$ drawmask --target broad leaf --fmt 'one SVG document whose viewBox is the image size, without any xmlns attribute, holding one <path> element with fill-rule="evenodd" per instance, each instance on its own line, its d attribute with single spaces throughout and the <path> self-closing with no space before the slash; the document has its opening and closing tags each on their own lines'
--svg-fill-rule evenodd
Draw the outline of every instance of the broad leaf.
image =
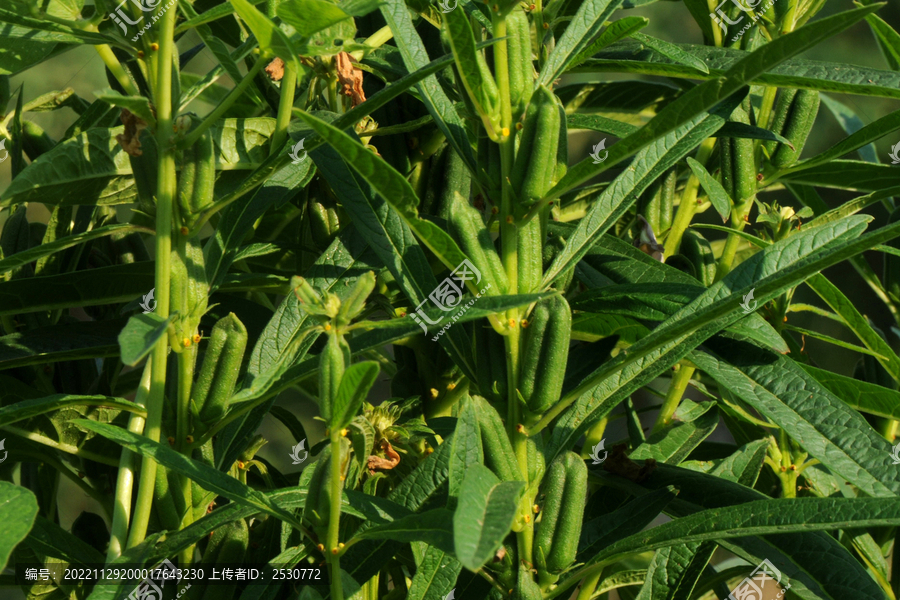
<svg viewBox="0 0 900 600">
<path fill-rule="evenodd" d="M 0 483 L 0 517 L 5 525 L 0 536 L 0 569 L 4 569 L 13 550 L 26 536 L 30 530 L 38 512 L 38 501 L 32 492 L 20 486 L 5 481 Z"/>
<path fill-rule="evenodd" d="M 492 557 L 510 531 L 514 519 L 520 491 L 524 484 L 520 482 L 501 482 L 488 468 L 476 463 L 468 468 L 460 493 L 459 501 L 453 517 L 454 544 L 457 558 L 467 568 L 474 571 L 478 569 Z"/>
</svg>

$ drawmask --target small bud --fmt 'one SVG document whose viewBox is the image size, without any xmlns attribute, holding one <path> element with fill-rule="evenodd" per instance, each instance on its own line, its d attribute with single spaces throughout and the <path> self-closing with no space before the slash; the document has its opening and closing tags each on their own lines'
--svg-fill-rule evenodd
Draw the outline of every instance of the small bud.
<svg viewBox="0 0 900 600">
<path fill-rule="evenodd" d="M 340 550 L 336 547 L 331 549 L 332 554 L 337 555 L 339 551 Z"/>
<path fill-rule="evenodd" d="M 348 435 L 349 431 L 347 428 L 345 428 L 341 430 L 341 435 L 342 437 L 346 437 Z"/>
<path fill-rule="evenodd" d="M 531 4 L 529 7 L 529 10 L 532 11 L 536 10 L 536 6 L 535 4 Z"/>
<path fill-rule="evenodd" d="M 499 213 L 499 209 L 497 206 L 493 206 L 491 209 L 492 216 L 493 215 L 495 215 Z"/>
<path fill-rule="evenodd" d="M 457 383 L 451 382 L 447 385 L 447 389 L 450 390 L 456 389 L 455 388 Z"/>
<path fill-rule="evenodd" d="M 437 398 L 439 394 L 438 390 L 434 388 L 431 388 L 430 390 L 430 394 L 432 398 Z"/>
<path fill-rule="evenodd" d="M 494 4 L 493 6 L 492 4 L 491 10 L 498 13 L 500 9 L 499 5 L 498 4 Z"/>
<path fill-rule="evenodd" d="M 326 323 L 324 326 L 324 329 L 325 331 L 329 331 L 333 328 L 332 327 L 330 323 Z"/>
<path fill-rule="evenodd" d="M 512 215 L 508 215 L 506 219 L 506 223 L 512 225 L 514 222 Z"/>
<path fill-rule="evenodd" d="M 524 127 L 523 123 L 521 122 L 517 122 L 515 126 L 518 131 L 521 131 Z"/>
<path fill-rule="evenodd" d="M 791 471 L 796 471 L 797 469 L 796 465 L 793 464 L 789 467 Z"/>
<path fill-rule="evenodd" d="M 200 342 L 201 340 L 201 335 L 198 333 L 193 335 L 193 342 L 196 344 Z"/>
<path fill-rule="evenodd" d="M 159 49 L 159 44 L 155 42 L 153 43 L 151 43 L 150 48 L 154 51 L 158 51 Z"/>
<path fill-rule="evenodd" d="M 518 424 L 516 428 L 518 433 L 523 433 L 525 432 L 525 428 L 523 424 Z"/>
<path fill-rule="evenodd" d="M 503 127 L 501 131 L 502 136 L 507 137 L 510 135 L 510 129 L 507 127 Z"/>
<path fill-rule="evenodd" d="M 189 230 L 187 227 L 183 226 L 180 228 L 180 232 L 182 236 L 186 236 L 189 234 Z"/>
<path fill-rule="evenodd" d="M 521 326 L 523 329 L 528 327 L 529 322 L 525 319 L 524 318 L 521 322 Z"/>
<path fill-rule="evenodd" d="M 137 52 L 138 58 L 143 59 L 145 55 L 143 51 L 141 50 Z"/>
<path fill-rule="evenodd" d="M 321 543 L 317 545 L 317 549 L 320 551 L 324 552 L 325 548 L 323 544 L 322 545 Z"/>
<path fill-rule="evenodd" d="M 781 465 L 780 469 L 782 472 L 786 472 L 786 467 L 782 466 Z"/>
<path fill-rule="evenodd" d="M 173 446 L 174 444 L 174 437 L 169 436 L 167 439 L 168 442 L 170 446 Z"/>
<path fill-rule="evenodd" d="M 531 516 L 529 515 L 525 515 L 524 519 L 526 523 L 530 523 L 531 521 Z"/>
<path fill-rule="evenodd" d="M 540 510 L 539 505 L 535 504 L 534 504 L 532 508 L 533 512 L 536 514 L 538 514 Z"/>
<path fill-rule="evenodd" d="M 549 28 L 549 24 L 546 22 L 544 22 L 543 25 L 543 29 L 548 30 Z"/>
<path fill-rule="evenodd" d="M 186 438 L 187 443 L 192 444 L 194 441 L 194 439 L 192 435 L 188 435 Z"/>
<path fill-rule="evenodd" d="M 343 549 L 345 545 L 344 543 L 340 543 L 339 542 L 338 547 L 342 549 L 342 547 Z"/>
<path fill-rule="evenodd" d="M 190 347 L 191 343 L 191 339 L 186 337 L 182 341 L 182 345 L 186 348 Z"/>
<path fill-rule="evenodd" d="M 511 317 L 508 321 L 508 324 L 510 328 L 515 328 L 516 324 L 516 320 L 512 318 Z"/>
<path fill-rule="evenodd" d="M 238 461 L 238 468 L 240 469 L 244 469 L 244 465 L 245 466 L 243 461 Z"/>
</svg>

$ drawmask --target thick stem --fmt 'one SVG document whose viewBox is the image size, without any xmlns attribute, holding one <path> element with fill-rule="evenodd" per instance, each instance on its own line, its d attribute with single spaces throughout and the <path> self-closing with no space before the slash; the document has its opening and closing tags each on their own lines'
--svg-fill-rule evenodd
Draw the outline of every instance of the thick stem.
<svg viewBox="0 0 900 600">
<path fill-rule="evenodd" d="M 672 256 L 678 252 L 683 235 L 690 224 L 697 206 L 697 198 L 699 191 L 699 180 L 692 174 L 689 178 L 684 190 L 670 231 L 666 238 L 664 245 L 665 256 Z M 701 145 L 697 152 L 696 159 L 699 163 L 705 166 L 711 155 L 716 142 L 716 138 L 708 138 Z"/>
<path fill-rule="evenodd" d="M 295 65 L 291 62 L 286 62 L 284 69 L 284 75 L 281 82 L 281 87 L 278 112 L 276 122 L 276 127 L 271 139 L 270 155 L 274 155 L 280 151 L 288 136 L 287 129 L 291 118 L 295 95 L 297 79 L 297 73 Z"/>
<path fill-rule="evenodd" d="M 669 425 L 695 370 L 692 366 L 678 365 L 675 373 L 671 380 L 667 395 L 663 403 L 656 422 L 652 430 L 652 433 L 662 430 Z"/>
<path fill-rule="evenodd" d="M 107 563 L 119 557 L 126 546 L 131 507 L 134 478 L 135 454 L 123 448 L 120 457 L 115 496 L 114 501 L 114 511 L 111 526 L 111 535 L 107 553 Z M 135 398 L 135 403 L 145 407 L 149 393 L 151 377 L 151 362 L 147 360 Z M 143 417 L 134 414 L 129 418 L 128 431 L 139 434 L 143 429 L 145 421 Z"/>
<path fill-rule="evenodd" d="M 156 220 L 155 293 L 157 300 L 156 315 L 164 319 L 169 316 L 171 243 L 173 205 L 176 192 L 176 175 L 174 149 L 172 142 L 172 66 L 175 49 L 174 30 L 178 10 L 168 10 L 160 20 L 161 24 L 154 96 L 157 113 L 157 145 L 159 158 L 157 210 Z M 143 434 L 157 443 L 160 437 L 166 377 L 166 365 L 168 350 L 168 337 L 163 336 L 153 349 L 150 393 L 148 400 L 148 415 Z M 128 548 L 138 544 L 145 538 L 153 499 L 157 463 L 148 457 L 143 457 L 140 481 L 134 520 L 128 539 Z"/>
<path fill-rule="evenodd" d="M 336 600 L 343 600 L 342 586 L 340 574 L 339 543 L 338 539 L 339 531 L 342 495 L 341 468 L 341 431 L 331 431 L 331 502 L 326 544 L 326 551 L 331 569 L 331 599 Z"/>
<path fill-rule="evenodd" d="M 236 100 L 240 98 L 253 81 L 255 77 L 266 64 L 267 60 L 264 56 L 260 56 L 249 71 L 244 77 L 206 118 L 202 121 L 200 125 L 184 138 L 180 144 L 180 148 L 186 148 L 194 145 L 203 133 L 207 129 L 220 119 Z"/>
<path fill-rule="evenodd" d="M 598 571 L 597 573 L 586 577 L 582 580 L 581 586 L 576 600 L 590 600 L 590 599 L 600 580 L 603 571 Z"/>
</svg>

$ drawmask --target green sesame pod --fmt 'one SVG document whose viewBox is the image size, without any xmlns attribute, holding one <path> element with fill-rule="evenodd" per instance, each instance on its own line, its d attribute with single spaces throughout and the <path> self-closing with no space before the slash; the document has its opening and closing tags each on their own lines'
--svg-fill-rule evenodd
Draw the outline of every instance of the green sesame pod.
<svg viewBox="0 0 900 600">
<path fill-rule="evenodd" d="M 521 6 L 517 6 L 506 16 L 507 36 L 507 50 L 509 69 L 510 95 L 513 123 L 517 122 L 525 111 L 531 99 L 534 87 L 535 75 L 533 64 L 531 38 L 531 28 L 528 17 Z"/>
<path fill-rule="evenodd" d="M 201 566 L 210 569 L 216 565 L 233 565 L 243 563 L 250 541 L 249 529 L 244 519 L 238 520 L 219 527 L 214 532 L 201 561 Z M 200 600 L 230 600 L 235 592 L 236 586 L 210 586 L 206 588 Z"/>
<path fill-rule="evenodd" d="M 671 227 L 677 177 L 677 171 L 673 168 L 663 176 L 657 179 L 653 185 L 642 194 L 638 202 L 637 213 L 643 216 L 650 225 L 655 235 L 659 236 Z"/>
<path fill-rule="evenodd" d="M 773 117 L 770 129 L 775 134 L 783 135 L 784 128 L 791 108 L 791 105 L 798 91 L 796 88 L 786 88 L 779 90 L 773 109 Z M 763 147 L 770 158 L 774 153 L 779 144 L 776 140 L 768 140 L 763 142 Z"/>
<path fill-rule="evenodd" d="M 427 164 L 429 165 L 428 180 L 425 185 L 421 212 L 445 219 L 449 219 L 449 211 L 457 192 L 464 198 L 469 198 L 471 191 L 471 177 L 463 159 L 447 143 Z M 481 144 L 490 144 L 488 138 L 484 137 L 479 140 L 479 153 L 478 160 L 480 165 L 486 164 L 483 154 L 486 150 L 481 148 Z"/>
<path fill-rule="evenodd" d="M 167 470 L 163 465 L 158 465 L 156 472 L 156 482 L 154 488 L 154 501 L 153 505 L 162 528 L 169 531 L 176 531 L 180 528 L 181 520 L 171 491 L 167 474 Z"/>
<path fill-rule="evenodd" d="M 518 293 L 525 294 L 537 291 L 540 285 L 543 275 L 542 252 L 544 240 L 542 221 L 549 212 L 549 207 L 544 207 L 539 215 L 532 218 L 527 222 L 518 226 L 516 239 L 517 245 L 517 265 Z"/>
<path fill-rule="evenodd" d="M 560 130 L 560 112 L 556 96 L 545 86 L 540 86 L 535 93 L 528 108 L 521 139 L 510 179 L 513 191 L 521 203 L 527 206 L 532 204 L 545 195 L 552 185 L 556 169 Z"/>
<path fill-rule="evenodd" d="M 710 244 L 700 233 L 691 229 L 689 229 L 684 232 L 680 249 L 680 253 L 691 262 L 698 279 L 707 287 L 711 286 L 715 280 L 716 268 L 717 266 L 714 254 Z"/>
<path fill-rule="evenodd" d="M 498 406 L 505 407 L 508 398 L 505 339 L 484 321 L 474 323 L 473 334 L 477 384 L 481 395 Z M 497 392 L 493 391 L 496 386 Z"/>
<path fill-rule="evenodd" d="M 213 328 L 210 342 L 197 383 L 192 393 L 194 402 L 197 408 L 200 421 L 206 425 L 214 424 L 223 416 L 239 374 L 248 338 L 247 330 L 233 312 L 225 317 L 219 320 Z"/>
<path fill-rule="evenodd" d="M 313 241 L 316 247 L 325 249 L 328 246 L 336 235 L 340 227 L 339 216 L 337 211 L 336 204 L 329 200 L 322 201 L 311 195 L 308 202 L 308 211 L 310 228 L 312 233 Z"/>
<path fill-rule="evenodd" d="M 526 450 L 527 456 L 529 485 L 537 485 L 544 477 L 546 465 L 543 450 L 543 442 L 540 436 L 526 438 Z"/>
<path fill-rule="evenodd" d="M 772 165 L 778 168 L 785 168 L 795 163 L 799 158 L 816 118 L 820 102 L 819 92 L 814 90 L 799 90 L 792 103 L 790 113 L 787 118 L 783 134 L 794 146 L 793 151 L 789 146 L 782 144 L 776 149 L 771 161 Z"/>
<path fill-rule="evenodd" d="M 461 249 L 481 273 L 483 279 L 478 285 L 483 288 L 490 284 L 486 295 L 499 295 L 506 294 L 508 289 L 508 281 L 504 268 L 494 247 L 493 241 L 479 211 L 470 205 L 467 200 L 457 193 L 450 205 L 448 224 L 449 233 L 454 237 Z"/>
<path fill-rule="evenodd" d="M 540 586 L 533 579 L 530 569 L 519 568 L 517 576 L 517 584 L 513 590 L 510 600 L 542 600 L 543 596 Z"/>
<path fill-rule="evenodd" d="M 545 271 L 549 268 L 555 258 L 565 247 L 567 241 L 561 236 L 551 231 L 546 234 L 546 242 L 542 250 L 542 258 L 543 266 Z M 574 268 L 570 268 L 561 274 L 549 285 L 554 289 L 562 291 L 568 289 L 574 278 Z"/>
<path fill-rule="evenodd" d="M 571 331 L 571 313 L 568 303 L 560 294 L 538 302 L 529 318 L 524 334 L 518 389 L 527 406 L 528 411 L 535 415 L 543 413 L 559 400 L 562 388 L 568 354 Z"/>
<path fill-rule="evenodd" d="M 741 138 L 720 138 L 721 148 L 721 159 L 722 185 L 734 202 L 735 207 L 741 207 L 752 201 L 755 195 L 757 187 L 757 176 L 754 153 L 754 140 Z M 732 114 L 731 120 L 742 123 L 749 124 L 749 116 L 741 107 L 737 107 Z"/>
<path fill-rule="evenodd" d="M 331 408 L 333 400 L 337 392 L 346 367 L 350 362 L 350 351 L 347 343 L 342 336 L 337 334 L 332 330 L 327 336 L 326 344 L 320 356 L 319 363 L 319 396 L 321 404 L 320 408 L 322 415 L 326 422 L 331 422 Z"/>
<path fill-rule="evenodd" d="M 315 469 L 309 482 L 308 493 L 303 515 L 306 520 L 312 524 L 314 528 L 321 532 L 327 528 L 331 502 L 331 445 L 329 444 L 323 450 L 321 456 L 316 462 Z M 347 437 L 341 439 L 341 447 L 340 458 L 342 466 L 342 473 L 346 473 L 351 443 Z"/>
<path fill-rule="evenodd" d="M 213 203 L 216 171 L 215 166 L 215 149 L 211 132 L 207 129 L 192 147 L 185 150 L 183 154 L 184 163 L 179 183 L 178 198 L 181 219 L 184 225 L 191 228 L 199 217 L 199 213 Z"/>
<path fill-rule="evenodd" d="M 25 204 L 21 204 L 16 209 L 7 219 L 0 233 L 0 246 L 3 256 L 10 256 L 15 253 L 24 251 L 29 248 L 29 224 L 27 220 L 26 213 L 27 209 Z"/>
<path fill-rule="evenodd" d="M 554 460 L 549 467 L 542 483 L 544 498 L 540 520 L 536 527 L 534 543 L 534 559 L 540 576 L 556 576 L 571 565 L 575 560 L 581 530 L 587 490 L 587 469 L 583 460 L 576 453 L 569 451 Z"/>
<path fill-rule="evenodd" d="M 486 466 L 492 470 L 502 481 L 521 481 L 521 476 L 516 458 L 504 425 L 498 412 L 483 398 L 472 395 L 471 399 L 476 412 L 479 425 Z"/>
<path fill-rule="evenodd" d="M 349 324 L 353 319 L 361 313 L 365 306 L 366 300 L 374 289 L 376 281 L 374 271 L 368 271 L 359 277 L 353 286 L 350 293 L 344 299 L 341 303 L 340 314 L 345 323 Z"/>
</svg>

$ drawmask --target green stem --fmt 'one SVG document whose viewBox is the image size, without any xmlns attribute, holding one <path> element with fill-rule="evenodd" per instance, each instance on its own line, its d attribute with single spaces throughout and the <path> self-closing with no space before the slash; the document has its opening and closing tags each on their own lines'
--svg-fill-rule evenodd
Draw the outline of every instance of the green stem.
<svg viewBox="0 0 900 600">
<path fill-rule="evenodd" d="M 118 461 L 110 457 L 79 448 L 76 446 L 59 442 L 37 433 L 11 426 L 2 426 L 0 429 L 7 432 L 72 455 L 114 467 L 118 467 Z"/>
<path fill-rule="evenodd" d="M 198 127 L 185 136 L 179 145 L 182 149 L 189 147 L 196 143 L 205 130 L 210 127 L 223 116 L 226 111 L 231 107 L 236 100 L 240 98 L 253 81 L 255 77 L 267 63 L 267 58 L 264 56 L 259 56 L 253 66 L 244 77 L 217 106 L 201 123 Z"/>
<path fill-rule="evenodd" d="M 467 392 L 469 388 L 469 383 L 467 379 L 463 379 L 457 382 L 454 388 L 450 390 L 440 398 L 428 404 L 426 408 L 426 418 L 432 418 L 446 416 L 451 416 L 451 409 Z"/>
<path fill-rule="evenodd" d="M 331 501 L 326 544 L 326 552 L 331 569 L 331 599 L 336 600 L 343 600 L 342 584 L 340 574 L 340 564 L 338 540 L 342 497 L 341 466 L 341 431 L 331 431 Z"/>
<path fill-rule="evenodd" d="M 737 233 L 730 233 L 727 238 L 722 254 L 717 267 L 715 281 L 719 281 L 731 271 L 735 256 L 742 239 Z M 742 231 L 745 225 L 745 218 L 749 213 L 752 204 L 752 200 L 734 208 L 731 219 L 731 228 L 738 232 Z"/>
<path fill-rule="evenodd" d="M 287 130 L 292 114 L 292 109 L 294 103 L 297 79 L 297 72 L 293 62 L 286 62 L 284 69 L 284 74 L 281 83 L 280 95 L 278 112 L 276 122 L 276 127 L 271 139 L 270 155 L 278 153 L 281 149 L 288 137 Z"/>
<path fill-rule="evenodd" d="M 136 96 L 140 96 L 140 92 L 132 81 L 111 49 L 109 45 L 98 45 L 94 47 L 106 66 L 128 95 Z"/>
<path fill-rule="evenodd" d="M 192 345 L 177 356 L 178 368 L 178 412 L 176 424 L 177 437 L 176 441 L 180 452 L 191 458 L 191 452 L 189 446 L 188 437 L 190 414 L 189 406 L 196 353 L 196 346 Z M 193 522 L 193 510 L 192 483 L 190 478 L 183 476 L 178 476 L 181 483 L 181 492 L 186 510 L 182 520 L 181 526 L 182 530 Z M 191 564 L 194 552 L 194 545 L 192 544 L 180 553 L 180 565 L 185 566 Z"/>
<path fill-rule="evenodd" d="M 678 365 L 674 375 L 671 380 L 669 388 L 656 422 L 654 425 L 651 433 L 655 433 L 669 426 L 676 410 L 690 381 L 695 369 L 692 367 L 684 365 Z"/>
<path fill-rule="evenodd" d="M 156 226 L 155 281 L 155 293 L 157 300 L 156 315 L 164 319 L 169 316 L 173 207 L 176 191 L 176 175 L 174 149 L 172 142 L 172 65 L 175 48 L 174 37 L 174 27 L 178 12 L 176 5 L 159 19 L 161 24 L 154 96 L 157 112 L 158 184 Z M 166 366 L 168 350 L 168 338 L 164 335 L 153 348 L 150 391 L 148 402 L 148 415 L 143 435 L 157 443 L 160 437 L 166 377 Z M 157 463 L 149 457 L 143 457 L 138 494 L 134 518 L 128 540 L 128 548 L 138 544 L 145 538 L 153 500 Z"/>
<path fill-rule="evenodd" d="M 665 256 L 671 256 L 677 253 L 684 233 L 689 226 L 696 210 L 700 183 L 698 179 L 692 174 L 689 178 L 681 197 L 676 215 L 669 233 L 666 238 L 664 245 Z M 696 159 L 699 163 L 705 166 L 711 155 L 716 142 L 716 138 L 708 138 L 701 145 L 697 152 Z"/>
<path fill-rule="evenodd" d="M 135 455 L 131 452 L 123 448 L 120 456 L 114 504 L 114 510 L 111 525 L 111 535 L 107 553 L 107 563 L 119 557 L 124 549 L 126 544 L 131 511 L 131 503 L 134 481 Z M 151 362 L 147 360 L 135 397 L 135 403 L 145 406 L 149 392 L 151 377 Z M 132 414 L 129 420 L 128 431 L 139 434 L 143 429 L 145 421 L 140 415 Z"/>
<path fill-rule="evenodd" d="M 590 600 L 590 599 L 600 580 L 603 571 L 598 571 L 597 573 L 586 577 L 582 580 L 581 586 L 576 600 Z"/>
</svg>

